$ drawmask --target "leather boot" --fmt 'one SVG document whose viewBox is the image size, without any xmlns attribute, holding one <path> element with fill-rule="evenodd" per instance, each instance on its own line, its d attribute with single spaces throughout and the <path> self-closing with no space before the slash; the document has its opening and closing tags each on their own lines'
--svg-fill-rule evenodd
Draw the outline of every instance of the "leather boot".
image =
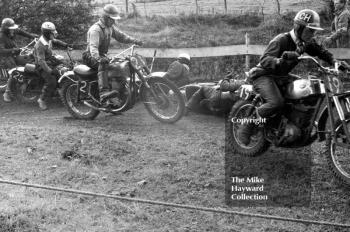
<svg viewBox="0 0 350 232">
<path fill-rule="evenodd" d="M 99 71 L 98 74 L 98 78 L 100 101 L 103 102 L 107 100 L 109 98 L 117 97 L 118 95 L 118 91 L 114 90 L 110 90 L 108 83 L 108 79 L 107 72 L 105 71 Z"/>
</svg>

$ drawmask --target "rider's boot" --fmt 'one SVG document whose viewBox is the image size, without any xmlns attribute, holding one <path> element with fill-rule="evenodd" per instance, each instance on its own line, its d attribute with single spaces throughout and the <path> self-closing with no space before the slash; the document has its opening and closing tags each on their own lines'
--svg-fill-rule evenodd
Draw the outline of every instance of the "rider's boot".
<svg viewBox="0 0 350 232">
<path fill-rule="evenodd" d="M 8 92 L 6 91 L 3 95 L 4 102 L 8 102 L 7 103 L 14 101 L 13 100 L 11 96 L 10 92 Z"/>
<path fill-rule="evenodd" d="M 39 105 L 39 108 L 42 110 L 47 110 L 48 108 L 48 107 L 45 101 L 40 98 L 37 100 L 37 101 Z"/>
<path fill-rule="evenodd" d="M 100 97 L 100 101 L 103 102 L 107 100 L 109 98 L 117 97 L 118 95 L 118 91 L 114 90 L 110 90 L 108 83 L 108 79 L 107 72 L 105 71 L 99 71 L 98 74 L 98 80 Z"/>
</svg>

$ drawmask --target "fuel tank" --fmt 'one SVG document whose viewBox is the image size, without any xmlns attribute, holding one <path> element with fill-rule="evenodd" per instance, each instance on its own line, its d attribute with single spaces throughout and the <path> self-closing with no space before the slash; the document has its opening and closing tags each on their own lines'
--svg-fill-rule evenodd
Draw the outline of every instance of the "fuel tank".
<svg viewBox="0 0 350 232">
<path fill-rule="evenodd" d="M 306 97 L 325 93 L 325 89 L 324 84 L 320 79 L 298 79 L 288 84 L 285 96 L 288 99 L 299 99 L 306 98 Z"/>
<path fill-rule="evenodd" d="M 122 61 L 124 62 L 119 62 L 113 63 L 109 65 L 107 71 L 108 73 L 108 77 L 129 77 L 131 76 L 130 69 L 128 61 Z"/>
</svg>

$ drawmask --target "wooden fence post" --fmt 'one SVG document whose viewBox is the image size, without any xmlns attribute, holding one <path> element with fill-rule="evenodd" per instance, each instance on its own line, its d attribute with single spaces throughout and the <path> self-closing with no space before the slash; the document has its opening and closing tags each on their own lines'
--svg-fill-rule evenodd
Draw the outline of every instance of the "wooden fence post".
<svg viewBox="0 0 350 232">
<path fill-rule="evenodd" d="M 225 14 L 227 14 L 227 0 L 224 0 Z"/>
<path fill-rule="evenodd" d="M 198 4 L 198 0 L 195 0 L 196 8 L 196 14 L 200 13 L 199 12 Z"/>
<path fill-rule="evenodd" d="M 247 51 L 247 53 L 245 59 L 245 69 L 248 71 L 250 68 L 250 57 L 248 53 L 248 50 L 250 42 L 249 34 L 247 32 L 245 35 L 245 43 Z"/>
</svg>

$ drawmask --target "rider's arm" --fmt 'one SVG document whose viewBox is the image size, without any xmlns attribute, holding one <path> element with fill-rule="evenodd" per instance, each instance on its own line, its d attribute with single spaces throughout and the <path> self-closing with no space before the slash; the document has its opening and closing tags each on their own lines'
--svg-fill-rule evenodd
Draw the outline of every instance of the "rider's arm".
<svg viewBox="0 0 350 232">
<path fill-rule="evenodd" d="M 40 37 L 36 34 L 33 34 L 25 31 L 25 30 L 19 28 L 17 29 L 16 30 L 16 34 L 29 38 L 33 39 L 37 37 Z"/>
<path fill-rule="evenodd" d="M 55 46 L 56 45 L 66 48 L 68 47 L 68 44 L 62 41 L 57 39 L 53 39 L 52 42 Z"/>
<path fill-rule="evenodd" d="M 321 59 L 332 65 L 334 64 L 335 60 L 332 54 L 323 46 L 319 44 L 314 40 L 311 41 L 313 42 L 308 43 L 305 48 L 305 52 L 312 56 L 316 56 Z"/>
<path fill-rule="evenodd" d="M 183 68 L 182 64 L 177 61 L 173 61 L 175 62 L 171 63 L 165 75 L 164 76 L 164 77 L 169 79 L 170 80 L 175 80 L 179 78 L 181 76 L 182 72 L 182 68 Z"/>
<path fill-rule="evenodd" d="M 278 58 L 281 52 L 281 48 L 280 41 L 273 39 L 269 44 L 260 60 L 260 63 L 263 68 L 267 70 L 276 70 L 278 67 L 282 59 Z"/>
<path fill-rule="evenodd" d="M 100 43 L 100 36 L 99 31 L 97 27 L 93 28 L 91 28 L 88 32 L 88 45 L 90 53 L 92 57 L 99 61 L 100 59 L 99 50 L 98 50 Z"/>
<path fill-rule="evenodd" d="M 121 31 L 114 25 L 112 27 L 112 37 L 119 42 L 124 43 L 134 43 L 138 41 L 138 40 L 128 35 Z"/>
<path fill-rule="evenodd" d="M 243 80 L 237 80 L 226 78 L 221 82 L 220 87 L 221 91 L 229 91 L 233 92 L 237 90 L 242 84 L 244 84 L 245 81 Z"/>
<path fill-rule="evenodd" d="M 35 51 L 34 53 L 36 57 L 37 63 L 40 67 L 42 69 L 46 72 L 48 73 L 52 73 L 52 69 L 47 65 L 45 58 L 46 58 L 45 54 L 45 50 L 46 50 L 45 46 L 35 46 Z"/>
</svg>

